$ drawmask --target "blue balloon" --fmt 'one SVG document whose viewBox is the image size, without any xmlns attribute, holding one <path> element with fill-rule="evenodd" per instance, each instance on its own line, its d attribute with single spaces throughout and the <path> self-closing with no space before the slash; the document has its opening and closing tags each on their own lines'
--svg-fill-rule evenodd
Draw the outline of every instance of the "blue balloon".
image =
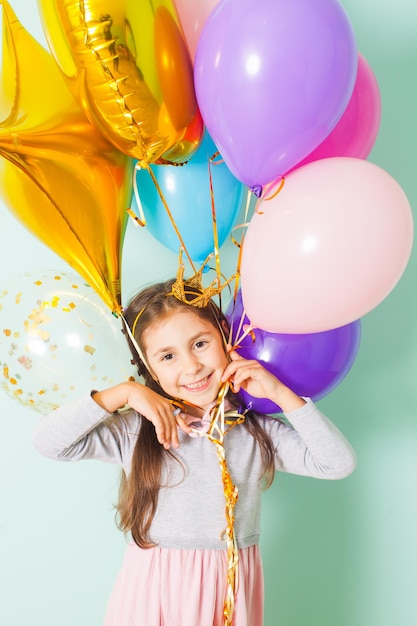
<svg viewBox="0 0 417 626">
<path fill-rule="evenodd" d="M 189 257 L 200 266 L 210 253 L 214 252 L 214 242 L 209 170 L 210 159 L 218 150 L 206 130 L 198 150 L 188 163 L 182 166 L 162 165 L 150 165 L 183 240 Z M 216 157 L 210 166 L 211 170 L 219 247 L 223 244 L 235 224 L 248 189 L 233 176 L 224 162 L 216 163 L 222 157 Z M 143 210 L 148 230 L 159 242 L 174 252 L 179 252 L 180 241 L 149 172 L 145 170 L 137 170 L 136 177 L 139 197 Z M 137 210 L 134 198 L 132 209 Z"/>
</svg>

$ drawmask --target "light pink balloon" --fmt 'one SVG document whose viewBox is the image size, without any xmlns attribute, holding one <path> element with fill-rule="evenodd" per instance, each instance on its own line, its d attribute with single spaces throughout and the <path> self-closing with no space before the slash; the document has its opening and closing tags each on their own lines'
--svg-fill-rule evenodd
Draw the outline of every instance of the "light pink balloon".
<svg viewBox="0 0 417 626">
<path fill-rule="evenodd" d="M 377 165 L 364 160 L 347 157 L 334 157 L 310 163 L 292 172 L 286 179 L 282 190 L 273 198 L 259 202 L 249 224 L 243 246 L 241 268 L 242 297 L 246 313 L 252 324 L 266 331 L 281 333 L 310 333 L 333 329 L 357 320 L 374 308 L 389 294 L 400 278 L 407 264 L 411 252 L 413 237 L 413 221 L 411 209 L 406 195 L 394 178 Z"/>
<path fill-rule="evenodd" d="M 323 142 L 295 167 L 298 168 L 310 162 L 330 157 L 347 156 L 365 159 L 370 153 L 378 134 L 381 117 L 381 98 L 377 80 L 370 66 L 360 53 L 358 59 L 358 67 L 354 89 L 346 109 L 336 126 Z"/>
<path fill-rule="evenodd" d="M 192 59 L 194 60 L 198 41 L 201 31 L 209 15 L 216 5 L 218 4 L 219 0 L 175 0 L 175 4 L 181 23 Z"/>
</svg>

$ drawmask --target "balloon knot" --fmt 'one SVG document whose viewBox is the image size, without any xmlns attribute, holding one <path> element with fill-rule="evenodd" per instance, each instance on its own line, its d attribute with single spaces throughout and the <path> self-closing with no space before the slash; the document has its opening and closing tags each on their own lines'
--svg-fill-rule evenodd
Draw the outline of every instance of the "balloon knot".
<svg viewBox="0 0 417 626">
<path fill-rule="evenodd" d="M 257 198 L 260 198 L 262 194 L 263 189 L 262 185 L 255 185 L 249 189 Z"/>
</svg>

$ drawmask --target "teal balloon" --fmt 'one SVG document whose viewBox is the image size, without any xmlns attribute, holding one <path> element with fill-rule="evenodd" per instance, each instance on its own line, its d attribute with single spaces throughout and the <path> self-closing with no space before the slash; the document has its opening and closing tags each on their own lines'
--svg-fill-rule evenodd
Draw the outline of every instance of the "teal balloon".
<svg viewBox="0 0 417 626">
<path fill-rule="evenodd" d="M 206 132 L 196 153 L 188 163 L 182 166 L 162 165 L 150 165 L 153 171 L 177 228 L 180 233 L 189 256 L 197 264 L 201 264 L 215 250 L 209 168 L 210 159 L 218 150 L 208 133 Z M 235 177 L 218 155 L 210 165 L 212 181 L 218 240 L 219 247 L 223 244 L 234 226 L 247 193 L 247 188 Z M 145 170 L 137 170 L 136 177 L 139 198 L 146 221 L 146 227 L 157 240 L 173 252 L 180 252 L 180 240 L 149 172 Z M 133 199 L 133 209 L 137 212 L 136 200 Z"/>
</svg>

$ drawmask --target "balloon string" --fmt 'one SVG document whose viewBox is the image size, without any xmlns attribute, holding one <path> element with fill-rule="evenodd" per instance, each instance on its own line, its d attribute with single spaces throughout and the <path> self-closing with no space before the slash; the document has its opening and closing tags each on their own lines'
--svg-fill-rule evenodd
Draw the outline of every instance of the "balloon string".
<svg viewBox="0 0 417 626">
<path fill-rule="evenodd" d="M 195 267 L 186 247 L 183 239 L 171 212 L 166 201 L 159 184 L 153 172 L 151 167 L 147 167 L 148 171 L 156 188 L 160 198 L 167 213 L 173 227 L 177 235 L 180 242 L 181 246 L 185 253 L 187 257 L 193 271 L 196 272 Z"/>
<path fill-rule="evenodd" d="M 245 314 L 243 310 L 237 334 L 242 331 L 242 325 L 243 327 L 243 332 L 241 336 L 236 339 L 234 344 L 233 349 L 236 349 L 240 347 L 240 343 L 249 335 L 250 335 L 254 344 L 256 337 L 254 331 L 256 327 L 249 324 L 243 326 L 243 322 Z"/>
<path fill-rule="evenodd" d="M 281 179 L 279 184 L 272 195 L 267 198 L 263 197 L 262 199 L 265 203 L 269 200 L 273 200 L 279 193 L 282 189 L 285 183 L 285 177 L 281 175 Z M 267 189 L 265 193 L 268 193 L 273 187 L 276 182 L 275 180 L 272 184 L 271 182 L 271 187 L 267 187 Z"/>
<path fill-rule="evenodd" d="M 256 337 L 254 331 L 256 327 L 250 324 L 244 325 L 244 320 L 246 315 L 244 309 L 243 309 L 239 320 L 232 349 L 235 350 L 239 348 L 242 341 L 249 335 L 250 335 L 254 344 Z M 233 331 L 233 325 L 234 319 L 232 316 L 232 321 L 230 325 L 229 343 L 232 343 Z M 234 308 L 236 303 L 236 299 L 234 302 Z"/>
<path fill-rule="evenodd" d="M 136 172 L 142 167 L 136 163 L 133 172 L 133 189 L 137 207 L 140 215 L 138 218 L 133 211 L 128 207 L 127 211 L 130 217 L 132 217 L 137 224 L 142 227 L 146 227 L 146 219 L 144 214 L 143 207 L 140 197 L 138 189 Z"/>
<path fill-rule="evenodd" d="M 260 202 L 264 201 L 268 201 L 274 199 L 280 192 L 283 188 L 285 183 L 285 178 L 286 177 L 282 176 L 281 177 L 280 183 L 274 193 L 268 197 L 262 197 Z M 264 212 L 259 209 L 260 203 L 259 201 L 256 206 L 256 213 L 262 215 L 263 213 Z M 276 182 L 275 180 L 271 185 L 266 191 L 265 193 L 268 193 L 273 187 Z"/>
<path fill-rule="evenodd" d="M 208 162 L 208 167 L 210 187 L 211 208 L 213 227 L 213 233 L 214 249 L 216 264 L 216 273 L 219 280 L 222 275 L 220 269 L 220 252 L 218 232 L 217 226 L 216 209 L 214 198 L 213 179 L 211 168 L 211 165 L 219 165 L 225 162 L 220 156 L 220 152 L 216 151 L 210 158 Z M 234 291 L 234 298 L 235 300 L 239 287 L 240 267 L 242 250 L 241 247 L 243 240 L 243 236 L 240 244 L 232 237 L 232 241 L 236 244 L 239 249 L 239 253 L 237 262 L 236 271 L 234 275 L 235 284 Z M 246 196 L 245 217 L 246 222 L 249 211 L 250 199 L 250 195 L 248 192 Z M 221 159 L 216 160 L 217 156 Z"/>
<path fill-rule="evenodd" d="M 238 569 L 239 555 L 234 526 L 234 508 L 238 498 L 238 489 L 233 482 L 227 465 L 224 446 L 224 437 L 233 427 L 244 422 L 246 414 L 240 414 L 234 411 L 226 413 L 230 417 L 234 417 L 234 421 L 225 419 L 224 401 L 229 389 L 229 382 L 222 384 L 219 390 L 216 402 L 210 411 L 211 419 L 210 426 L 206 435 L 211 442 L 215 444 L 221 472 L 225 499 L 225 515 L 227 524 L 224 534 L 226 541 L 227 558 L 226 591 L 223 612 L 224 626 L 231 626 L 235 607 L 235 598 L 238 586 Z M 230 425 L 229 429 L 224 428 L 226 424 Z"/>
<path fill-rule="evenodd" d="M 248 222 L 249 211 L 250 205 L 252 198 L 252 196 L 249 190 L 247 190 L 246 201 L 245 206 L 245 210 L 244 221 L 247 222 Z"/>
<path fill-rule="evenodd" d="M 210 161 L 210 159 L 208 163 L 209 183 L 211 203 L 212 222 L 213 230 L 213 237 L 214 251 L 215 261 L 216 275 L 220 283 L 221 277 L 220 263 L 219 248 L 219 243 L 216 214 L 214 194 L 212 174 Z"/>
<path fill-rule="evenodd" d="M 232 233 L 236 230 L 247 228 L 249 224 L 249 211 L 251 199 L 251 196 L 248 190 L 246 198 L 244 217 L 244 222 L 238 225 L 234 226 L 231 232 L 231 239 L 235 246 L 239 248 L 243 245 L 244 233 L 242 233 L 242 238 L 240 242 L 235 239 Z"/>
<path fill-rule="evenodd" d="M 241 271 L 240 272 L 242 256 L 243 248 L 243 243 L 245 234 L 244 229 L 246 229 L 249 224 L 249 212 L 251 200 L 251 194 L 248 189 L 246 199 L 244 217 L 244 222 L 236 226 L 232 229 L 231 236 L 232 241 L 239 249 L 236 267 L 235 276 L 235 281 L 233 299 L 234 307 L 236 303 L 239 286 Z M 233 232 L 238 229 L 242 231 L 242 235 L 240 243 L 233 235 Z M 233 319 L 232 321 L 230 331 L 229 340 L 230 344 L 233 332 Z"/>
<path fill-rule="evenodd" d="M 188 252 L 183 239 L 172 214 L 169 208 L 160 186 L 150 166 L 145 167 L 150 175 L 160 198 L 169 218 L 171 223 L 180 242 L 180 245 L 186 254 L 192 269 L 195 273 L 195 267 Z M 136 163 L 133 174 L 133 187 L 136 203 L 140 216 L 138 217 L 131 209 L 127 209 L 129 216 L 138 224 L 142 227 L 146 227 L 146 220 L 138 189 L 136 173 L 137 170 L 143 169 L 142 165 Z"/>
<path fill-rule="evenodd" d="M 220 152 L 218 151 L 217 151 L 210 157 L 209 162 L 210 162 L 214 165 L 219 165 L 224 163 L 224 159 L 220 156 Z"/>
</svg>

